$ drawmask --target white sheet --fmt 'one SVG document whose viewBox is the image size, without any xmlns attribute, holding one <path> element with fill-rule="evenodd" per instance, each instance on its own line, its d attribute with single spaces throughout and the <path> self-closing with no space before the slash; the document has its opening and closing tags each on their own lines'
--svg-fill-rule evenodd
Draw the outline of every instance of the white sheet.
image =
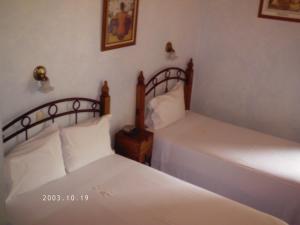
<svg viewBox="0 0 300 225">
<path fill-rule="evenodd" d="M 188 112 L 185 118 L 166 128 L 155 131 L 152 161 L 153 167 L 180 178 L 256 208 L 272 214 L 285 220 L 291 224 L 300 224 L 300 145 L 296 143 L 218 121 L 192 112 Z"/>
<path fill-rule="evenodd" d="M 197 225 L 201 224 L 214 225 L 281 225 L 286 224 L 275 218 L 192 185 L 117 155 L 113 155 L 101 159 L 67 176 L 28 193 L 23 194 L 7 203 L 8 216 L 13 219 L 14 225 L 32 225 L 36 224 L 51 225 L 80 225 L 84 224 L 93 225 L 180 225 Z M 90 196 L 88 201 L 75 201 L 45 202 L 41 200 L 43 194 L 59 194 L 63 196 L 74 194 L 77 198 L 81 194 Z"/>
</svg>

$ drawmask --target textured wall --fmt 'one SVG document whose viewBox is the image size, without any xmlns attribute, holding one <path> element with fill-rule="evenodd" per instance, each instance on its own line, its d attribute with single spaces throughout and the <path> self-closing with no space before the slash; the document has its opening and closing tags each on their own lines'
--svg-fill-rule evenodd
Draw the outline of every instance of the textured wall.
<svg viewBox="0 0 300 225">
<path fill-rule="evenodd" d="M 4 207 L 5 209 L 4 202 L 4 190 L 3 173 L 3 150 L 2 143 L 0 140 L 0 225 L 5 224 L 5 214 Z M 2 129 L 0 129 L 0 137 L 2 137 Z M 0 118 L 0 128 L 2 124 L 1 121 L 1 116 Z"/>
<path fill-rule="evenodd" d="M 199 0 L 201 7 L 199 13 L 200 27 L 199 52 L 200 56 L 199 67 L 199 75 L 195 85 L 197 87 L 194 92 L 193 106 L 197 111 L 215 118 L 275 135 L 295 140 L 300 142 L 300 38 L 300 23 L 295 23 L 257 18 L 259 0 L 221 0 L 215 1 Z"/>
<path fill-rule="evenodd" d="M 184 66 L 190 57 L 195 57 L 197 51 L 191 43 L 197 38 L 198 18 L 198 0 L 192 0 L 150 0 L 140 0 L 137 41 L 137 46 L 104 52 L 100 52 L 100 46 L 102 1 L 96 0 L 6 0 L 0 2 L 0 27 L 1 31 L 0 42 L 0 68 L 1 74 L 0 81 L 0 112 L 5 123 L 25 110 L 50 100 L 72 96 L 79 96 L 96 97 L 100 82 L 106 79 L 109 81 L 112 99 L 113 127 L 117 129 L 127 123 L 132 123 L 134 118 L 135 90 L 136 79 L 140 69 L 144 70 L 146 75 L 155 71 L 159 68 L 173 64 Z M 45 65 L 48 70 L 48 74 L 56 91 L 46 95 L 37 91 L 37 88 L 32 78 L 32 70 L 39 64 Z M 174 61 L 167 61 L 164 52 L 165 43 L 170 40 L 173 42 L 179 58 Z"/>
</svg>

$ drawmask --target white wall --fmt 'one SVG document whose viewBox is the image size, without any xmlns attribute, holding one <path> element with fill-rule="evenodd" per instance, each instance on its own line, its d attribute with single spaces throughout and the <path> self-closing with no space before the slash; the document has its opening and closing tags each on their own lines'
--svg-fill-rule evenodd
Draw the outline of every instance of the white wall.
<svg viewBox="0 0 300 225">
<path fill-rule="evenodd" d="M 199 15 L 200 27 L 199 52 L 200 56 L 199 67 L 199 75 L 195 85 L 198 88 L 194 91 L 193 106 L 199 112 L 229 122 L 298 141 L 300 142 L 300 65 L 300 23 L 287 22 L 257 18 L 259 0 L 218 0 L 214 1 L 200 0 L 200 8 Z"/>
<path fill-rule="evenodd" d="M 5 224 L 5 217 L 4 200 L 4 193 L 3 170 L 3 150 L 2 141 L 0 141 L 0 225 Z M 2 137 L 2 129 L 0 129 L 0 137 Z M 0 127 L 2 127 L 1 124 L 2 126 L 1 120 L 1 116 L 0 119 Z"/>
<path fill-rule="evenodd" d="M 196 68 L 193 102 L 193 108 L 197 111 L 216 118 L 276 135 L 300 141 L 300 106 L 299 102 L 300 68 L 300 47 L 299 43 L 300 35 L 299 23 L 284 22 L 257 18 L 259 0 L 220 0 L 216 1 L 196 0 L 140 0 L 137 42 L 136 46 L 104 52 L 100 52 L 101 19 L 102 1 L 96 0 L 25 0 L 5 0 L 0 2 L 0 72 L 0 113 L 5 123 L 27 109 L 53 99 L 72 96 L 96 97 L 100 82 L 106 79 L 110 82 L 112 101 L 112 111 L 114 115 L 113 125 L 114 131 L 127 123 L 132 123 L 134 118 L 135 82 L 139 70 L 143 69 L 146 75 L 162 67 L 173 64 L 184 66 L 189 57 L 194 57 Z M 37 92 L 32 77 L 32 70 L 39 64 L 45 65 L 52 83 L 55 87 L 55 91 L 47 95 Z M 163 52 L 165 43 L 169 40 L 173 41 L 179 57 L 176 61 L 167 61 Z"/>
<path fill-rule="evenodd" d="M 0 55 L 0 93 L 1 113 L 4 123 L 30 108 L 38 105 L 47 101 L 65 97 L 78 96 L 97 97 L 100 81 L 109 80 L 112 99 L 113 125 L 115 130 L 125 124 L 132 123 L 134 118 L 135 92 L 136 80 L 139 70 L 143 69 L 146 75 L 154 72 L 159 68 L 173 64 L 184 66 L 190 57 L 196 57 L 197 52 L 193 43 L 197 39 L 198 17 L 198 0 L 140 0 L 137 40 L 136 46 L 104 52 L 100 52 L 100 46 L 102 1 L 96 0 L 5 0 L 0 2 L 0 28 L 1 32 L 0 41 L 1 48 Z M 55 88 L 54 92 L 46 95 L 38 92 L 32 78 L 32 70 L 39 64 L 46 66 L 51 82 Z M 167 61 L 164 52 L 165 43 L 170 40 L 173 42 L 179 58 L 174 61 Z"/>
</svg>

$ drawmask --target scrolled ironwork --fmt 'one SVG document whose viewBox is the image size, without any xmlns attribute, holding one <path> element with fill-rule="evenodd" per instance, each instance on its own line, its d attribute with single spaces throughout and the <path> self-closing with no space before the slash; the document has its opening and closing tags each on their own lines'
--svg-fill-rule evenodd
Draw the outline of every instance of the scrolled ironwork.
<svg viewBox="0 0 300 225">
<path fill-rule="evenodd" d="M 165 85 L 165 92 L 166 94 L 169 90 L 169 86 L 168 88 L 169 84 L 169 81 L 168 83 L 170 76 L 171 78 L 171 72 L 172 71 L 168 70 L 166 71 L 164 76 L 166 80 Z"/>
<path fill-rule="evenodd" d="M 178 71 L 176 72 L 177 80 L 180 80 L 182 75 L 183 75 L 182 71 Z"/>
<path fill-rule="evenodd" d="M 38 125 L 51 120 L 54 122 L 54 119 L 60 117 L 68 115 L 75 114 L 76 124 L 77 122 L 77 114 L 82 113 L 93 113 L 95 117 L 98 112 L 100 116 L 100 101 L 92 99 L 86 98 L 80 98 L 67 98 L 54 101 L 44 104 L 33 109 L 27 112 L 8 123 L 2 129 L 4 135 L 3 140 L 4 143 L 8 141 L 21 133 L 25 132 L 26 139 L 28 139 L 28 130 Z M 32 122 L 31 116 L 38 112 L 42 110 L 48 110 L 48 116 L 44 119 Z M 72 103 L 72 110 L 67 110 L 63 112 L 59 112 L 59 108 L 57 104 L 62 103 L 68 103 L 68 102 Z M 6 136 L 4 132 L 14 125 L 19 122 L 21 123 L 21 127 L 14 132 Z M 92 106 L 81 110 L 81 106 L 80 102 L 90 102 Z"/>
<path fill-rule="evenodd" d="M 159 72 L 155 75 L 147 82 L 145 86 L 146 88 L 146 96 L 153 91 L 153 95 L 155 98 L 156 94 L 156 90 L 157 86 L 161 85 L 161 84 L 165 83 L 165 92 L 168 92 L 169 90 L 169 82 L 170 80 L 174 80 L 186 82 L 187 80 L 187 76 L 186 71 L 183 70 L 183 69 L 175 67 L 169 67 Z"/>
<path fill-rule="evenodd" d="M 156 94 L 156 87 L 158 83 L 159 82 L 158 77 L 155 77 L 152 81 L 152 83 L 154 87 L 153 95 L 155 98 Z"/>
<path fill-rule="evenodd" d="M 96 103 L 92 103 L 91 105 L 91 109 L 95 112 L 93 112 L 93 116 L 95 119 L 96 114 L 96 110 L 97 104 Z"/>
<path fill-rule="evenodd" d="M 48 112 L 49 116 L 53 116 L 52 117 L 56 115 L 58 111 L 58 106 L 55 104 L 53 104 L 48 107 Z M 54 113 L 52 110 L 54 107 Z"/>
<path fill-rule="evenodd" d="M 31 118 L 28 116 L 24 116 L 21 120 L 21 124 L 23 128 L 24 130 L 25 128 L 25 139 L 28 140 L 28 130 L 31 124 Z M 27 123 L 24 122 L 27 120 Z"/>
<path fill-rule="evenodd" d="M 25 128 L 30 126 L 31 122 L 31 118 L 28 116 L 24 116 L 21 120 L 21 125 Z M 27 123 L 24 122 L 27 120 Z"/>
<path fill-rule="evenodd" d="M 74 111 L 78 111 L 80 109 L 81 105 L 79 100 L 77 99 L 75 99 L 72 105 Z"/>
<path fill-rule="evenodd" d="M 51 104 L 52 105 L 49 105 L 48 110 L 48 114 L 52 119 L 53 124 L 55 120 L 55 115 L 57 115 L 58 111 L 58 106 L 55 104 Z M 52 110 L 53 108 L 54 110 L 55 111 Z"/>
<path fill-rule="evenodd" d="M 172 71 L 168 70 L 164 72 L 166 73 L 164 75 L 166 79 L 170 78 L 171 76 L 171 72 Z"/>
</svg>

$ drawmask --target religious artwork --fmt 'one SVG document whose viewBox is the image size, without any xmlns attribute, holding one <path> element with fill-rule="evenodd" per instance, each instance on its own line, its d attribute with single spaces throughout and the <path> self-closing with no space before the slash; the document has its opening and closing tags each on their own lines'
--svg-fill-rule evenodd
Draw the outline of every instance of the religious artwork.
<svg viewBox="0 0 300 225">
<path fill-rule="evenodd" d="M 261 0 L 259 11 L 259 17 L 266 18 L 284 20 L 298 22 L 300 22 L 300 0 Z"/>
<path fill-rule="evenodd" d="M 103 12 L 102 35 L 102 51 L 133 45 L 135 45 L 136 41 L 138 9 L 138 0 L 103 0 Z"/>
</svg>

